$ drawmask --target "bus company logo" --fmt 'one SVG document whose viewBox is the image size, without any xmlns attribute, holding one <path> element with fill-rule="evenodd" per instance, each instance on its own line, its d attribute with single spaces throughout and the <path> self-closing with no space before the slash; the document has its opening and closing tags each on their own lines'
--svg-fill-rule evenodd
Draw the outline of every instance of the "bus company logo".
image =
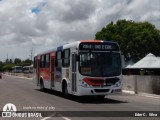
<svg viewBox="0 0 160 120">
<path fill-rule="evenodd" d="M 3 108 L 2 117 L 12 117 L 12 113 L 15 113 L 17 110 L 16 106 L 14 104 L 10 103 L 6 104 Z"/>
</svg>

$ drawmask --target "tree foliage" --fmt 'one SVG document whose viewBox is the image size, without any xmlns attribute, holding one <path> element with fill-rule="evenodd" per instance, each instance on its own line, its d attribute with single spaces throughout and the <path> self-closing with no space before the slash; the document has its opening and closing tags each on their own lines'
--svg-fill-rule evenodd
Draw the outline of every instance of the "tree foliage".
<svg viewBox="0 0 160 120">
<path fill-rule="evenodd" d="M 32 60 L 28 59 L 27 59 L 23 61 L 23 63 L 30 64 L 32 64 Z"/>
<path fill-rule="evenodd" d="M 8 71 L 12 70 L 12 67 L 17 66 L 23 66 L 21 67 L 26 66 L 30 66 L 32 63 L 32 61 L 28 59 L 24 60 L 24 61 L 19 58 L 15 58 L 14 60 L 10 59 L 6 59 L 5 62 L 0 61 L 0 71 Z"/>
<path fill-rule="evenodd" d="M 17 58 L 14 59 L 14 64 L 20 64 L 21 63 L 21 59 Z"/>
<path fill-rule="evenodd" d="M 152 53 L 156 55 L 160 56 L 160 32 L 159 30 L 155 28 L 155 26 L 148 22 L 138 22 L 122 20 L 118 20 L 115 24 L 112 22 L 110 23 L 99 32 L 96 33 L 95 38 L 96 39 L 100 39 L 109 41 L 113 41 L 118 42 L 123 53 L 126 59 L 127 60 L 132 59 L 136 61 L 140 59 L 149 53 Z"/>
<path fill-rule="evenodd" d="M 11 63 L 9 63 L 5 64 L 7 63 L 3 64 L 2 71 L 11 71 L 13 66 L 15 65 Z"/>
</svg>

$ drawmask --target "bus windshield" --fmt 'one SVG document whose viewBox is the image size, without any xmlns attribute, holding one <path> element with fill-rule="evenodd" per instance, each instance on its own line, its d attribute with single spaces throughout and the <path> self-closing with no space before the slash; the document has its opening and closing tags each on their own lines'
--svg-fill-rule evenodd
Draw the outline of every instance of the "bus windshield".
<svg viewBox="0 0 160 120">
<path fill-rule="evenodd" d="M 117 76 L 121 74 L 121 58 L 120 53 L 112 52 L 80 52 L 80 56 L 79 69 L 80 74 L 87 76 L 98 77 L 106 77 Z"/>
</svg>

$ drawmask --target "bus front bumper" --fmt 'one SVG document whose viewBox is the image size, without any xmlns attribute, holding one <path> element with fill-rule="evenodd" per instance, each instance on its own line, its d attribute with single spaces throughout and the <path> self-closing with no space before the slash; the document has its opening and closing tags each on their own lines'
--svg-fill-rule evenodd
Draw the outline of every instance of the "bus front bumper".
<svg viewBox="0 0 160 120">
<path fill-rule="evenodd" d="M 91 96 L 89 95 L 93 96 L 102 95 L 117 94 L 121 94 L 121 88 L 117 88 L 105 87 L 93 87 L 89 88 L 81 86 L 78 86 L 77 92 L 77 96 Z"/>
</svg>

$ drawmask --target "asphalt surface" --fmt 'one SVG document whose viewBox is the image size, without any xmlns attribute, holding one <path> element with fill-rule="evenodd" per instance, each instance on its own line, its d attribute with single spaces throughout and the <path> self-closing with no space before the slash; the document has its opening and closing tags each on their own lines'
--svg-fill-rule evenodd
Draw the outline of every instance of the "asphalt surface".
<svg viewBox="0 0 160 120">
<path fill-rule="evenodd" d="M 18 111 L 50 111 L 46 117 L 42 118 L 2 118 L 1 116 L 0 120 L 22 120 L 20 119 L 26 120 L 30 119 L 35 120 L 86 120 L 139 120 L 160 120 L 160 117 L 95 117 L 96 112 L 92 112 L 94 116 L 86 117 L 89 113 L 85 112 L 83 113 L 83 117 L 76 116 L 74 112 L 70 112 L 68 117 L 66 114 L 62 112 L 58 112 L 52 114 L 52 111 L 101 111 L 103 114 L 103 111 L 113 111 L 112 115 L 116 114 L 114 111 L 119 111 L 120 114 L 130 114 L 127 112 L 120 112 L 123 111 L 136 111 L 136 113 L 143 113 L 143 111 L 160 111 L 160 99 L 158 98 L 147 97 L 129 94 L 115 95 L 106 96 L 104 100 L 100 100 L 93 97 L 76 97 L 72 96 L 71 95 L 69 99 L 64 98 L 62 94 L 61 93 L 48 90 L 44 92 L 41 92 L 38 87 L 34 84 L 32 80 L 28 79 L 15 77 L 11 76 L 3 75 L 1 80 L 0 78 L 0 111 L 2 111 L 5 104 L 10 103 L 14 103 L 12 104 L 16 105 Z M 53 117 L 55 116 L 60 116 L 58 117 Z M 73 115 L 74 117 L 71 116 Z"/>
</svg>

